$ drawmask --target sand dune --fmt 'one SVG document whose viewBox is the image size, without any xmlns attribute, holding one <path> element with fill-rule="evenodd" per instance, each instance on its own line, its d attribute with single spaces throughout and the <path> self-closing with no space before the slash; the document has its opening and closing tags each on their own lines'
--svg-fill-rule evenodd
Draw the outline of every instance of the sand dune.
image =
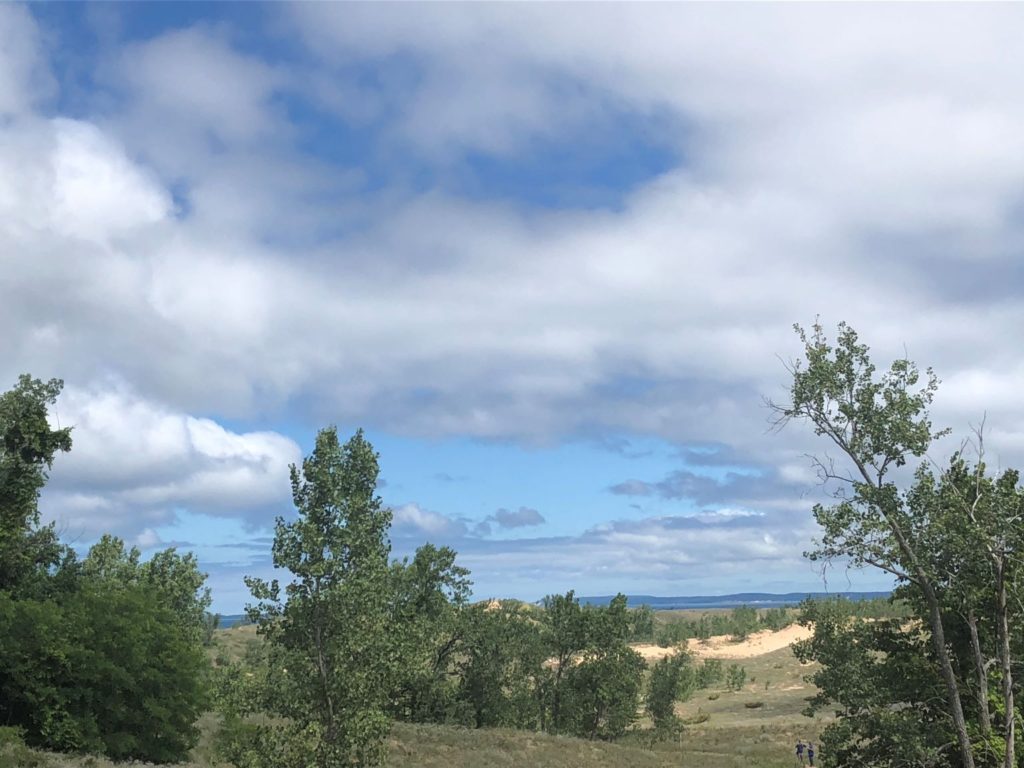
<svg viewBox="0 0 1024 768">
<path fill-rule="evenodd" d="M 711 637 L 708 641 L 704 642 L 694 639 L 688 640 L 688 650 L 696 658 L 745 659 L 767 654 L 788 647 L 793 643 L 811 637 L 813 633 L 812 629 L 798 625 L 792 625 L 779 631 L 766 630 L 752 634 L 744 641 L 732 642 L 732 637 L 728 635 Z M 648 661 L 655 661 L 675 653 L 674 648 L 663 648 L 653 644 L 638 644 L 631 646 Z"/>
</svg>

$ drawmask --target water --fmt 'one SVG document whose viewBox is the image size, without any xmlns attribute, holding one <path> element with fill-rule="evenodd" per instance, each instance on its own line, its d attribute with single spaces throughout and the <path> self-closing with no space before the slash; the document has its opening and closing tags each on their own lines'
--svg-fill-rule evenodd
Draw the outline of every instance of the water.
<svg viewBox="0 0 1024 768">
<path fill-rule="evenodd" d="M 645 604 L 656 610 L 707 609 L 726 609 L 746 605 L 758 608 L 768 608 L 796 606 L 807 598 L 823 599 L 840 597 L 856 601 L 890 597 L 890 592 L 801 592 L 781 594 L 761 593 L 742 593 L 713 596 L 677 596 L 663 597 L 644 595 L 627 595 L 628 607 L 637 607 Z M 599 605 L 607 605 L 614 596 L 587 596 L 578 598 L 582 604 Z"/>
</svg>

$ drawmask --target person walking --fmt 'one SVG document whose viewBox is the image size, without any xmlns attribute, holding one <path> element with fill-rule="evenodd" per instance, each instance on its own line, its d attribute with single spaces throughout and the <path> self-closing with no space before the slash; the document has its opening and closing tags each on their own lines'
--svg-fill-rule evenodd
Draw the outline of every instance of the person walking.
<svg viewBox="0 0 1024 768">
<path fill-rule="evenodd" d="M 814 758 L 815 754 L 814 747 L 812 743 L 808 743 L 807 750 L 808 760 L 809 766 L 814 767 Z"/>
<path fill-rule="evenodd" d="M 798 739 L 796 746 L 796 756 L 798 761 L 800 765 L 804 765 L 804 756 L 805 746 L 802 741 Z"/>
</svg>

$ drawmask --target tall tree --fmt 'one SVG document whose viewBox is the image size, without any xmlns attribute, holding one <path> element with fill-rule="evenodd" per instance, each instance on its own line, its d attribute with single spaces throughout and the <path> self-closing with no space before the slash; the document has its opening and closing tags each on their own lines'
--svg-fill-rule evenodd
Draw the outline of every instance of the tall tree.
<svg viewBox="0 0 1024 768">
<path fill-rule="evenodd" d="M 390 721 L 386 713 L 386 699 L 397 665 L 389 638 L 388 537 L 391 514 L 376 494 L 379 458 L 360 430 L 342 447 L 334 427 L 318 432 L 315 448 L 300 469 L 291 467 L 291 483 L 297 518 L 293 522 L 277 521 L 273 551 L 274 566 L 291 571 L 294 580 L 284 587 L 284 601 L 279 583 L 250 578 L 246 581 L 258 603 L 248 611 L 269 643 L 270 664 L 276 676 L 267 701 L 272 713 L 287 719 L 288 724 L 280 727 L 279 753 L 268 757 L 270 764 L 305 767 L 309 760 L 320 768 L 343 764 L 376 765 L 382 761 Z"/>
<path fill-rule="evenodd" d="M 56 379 L 45 382 L 26 375 L 21 376 L 14 388 L 0 395 L 0 590 L 12 591 L 27 587 L 29 581 L 61 560 L 62 550 L 53 526 L 39 527 L 38 499 L 56 455 L 71 449 L 71 428 L 51 429 L 48 419 L 48 406 L 54 404 L 63 387 L 63 381 Z"/>
<path fill-rule="evenodd" d="M 871 566 L 892 574 L 920 604 L 936 668 L 944 690 L 945 707 L 962 767 L 975 768 L 975 733 L 985 739 L 990 730 L 986 665 L 981 653 L 977 616 L 981 605 L 995 605 L 1004 706 L 1005 766 L 1014 766 L 1013 683 L 1009 661 L 1008 592 L 1016 571 L 1012 564 L 1022 528 L 1015 473 L 993 482 L 985 480 L 983 467 L 971 472 L 958 456 L 938 480 L 926 466 L 920 469 L 906 488 L 894 479 L 893 471 L 924 455 L 936 436 L 927 413 L 939 383 L 930 368 L 922 374 L 911 360 L 899 359 L 880 375 L 852 328 L 842 323 L 834 346 L 817 323 L 810 334 L 796 326 L 806 357 L 792 367 L 791 402 L 773 406 L 781 425 L 793 420 L 807 421 L 839 450 L 846 461 L 816 460 L 822 478 L 839 483 L 834 504 L 813 507 L 823 535 L 809 556 L 813 560 L 844 560 L 855 566 Z M 960 662 L 958 636 L 965 626 L 971 630 L 973 651 Z M 974 660 L 978 694 L 972 698 L 959 670 L 969 668 Z M 978 728 L 967 722 L 968 705 L 977 707 Z M 979 557 L 988 562 L 988 576 L 980 582 Z"/>
</svg>

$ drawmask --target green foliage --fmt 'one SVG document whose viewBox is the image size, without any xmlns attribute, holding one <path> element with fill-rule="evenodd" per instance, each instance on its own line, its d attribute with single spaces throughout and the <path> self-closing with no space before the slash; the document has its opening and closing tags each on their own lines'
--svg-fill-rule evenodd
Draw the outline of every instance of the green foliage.
<svg viewBox="0 0 1024 768">
<path fill-rule="evenodd" d="M 800 623 L 815 625 L 814 637 L 796 644 L 793 650 L 802 663 L 816 662 L 821 665 L 809 678 L 818 690 L 809 702 L 808 715 L 827 708 L 836 711 L 840 718 L 826 727 L 821 736 L 823 749 L 834 765 L 868 766 L 879 765 L 948 765 L 948 745 L 956 739 L 944 711 L 943 683 L 939 676 L 925 634 L 905 631 L 898 620 L 864 621 L 849 615 L 840 601 L 812 601 L 805 604 Z"/>
<path fill-rule="evenodd" d="M 183 759 L 198 738 L 194 724 L 204 705 L 206 666 L 194 619 L 209 603 L 193 556 L 179 557 L 172 551 L 158 554 L 150 563 L 140 563 L 138 550 L 126 552 L 121 541 L 105 536 L 81 563 L 58 541 L 53 527 L 39 528 L 37 502 L 56 453 L 71 449 L 70 428 L 50 430 L 47 411 L 61 390 L 61 381 L 40 382 L 23 375 L 15 389 L 0 397 L 0 722 L 20 728 L 27 743 L 62 751 L 96 752 L 116 758 L 168 762 Z"/>
<path fill-rule="evenodd" d="M 736 664 L 732 664 L 726 669 L 725 676 L 726 686 L 729 691 L 737 691 L 741 690 L 746 680 L 746 671 L 744 667 Z"/>
<path fill-rule="evenodd" d="M 0 396 L 0 590 L 22 595 L 37 593 L 49 569 L 60 562 L 63 549 L 59 543 L 53 526 L 39 527 L 38 499 L 57 452 L 68 452 L 71 447 L 71 430 L 67 428 L 52 430 L 47 419 L 47 406 L 55 403 L 64 383 L 57 379 L 44 382 L 23 374 L 14 388 Z"/>
<path fill-rule="evenodd" d="M 537 728 L 541 719 L 539 691 L 545 676 L 543 665 L 548 653 L 542 642 L 540 625 L 516 606 L 496 602 L 480 603 L 463 612 L 458 667 L 457 712 L 452 715 L 454 720 L 476 727 L 494 727 Z"/>
<path fill-rule="evenodd" d="M 731 612 L 732 634 L 736 640 L 743 640 L 759 628 L 759 617 L 757 609 L 747 605 L 735 607 Z"/>
<path fill-rule="evenodd" d="M 190 553 L 181 556 L 173 547 L 157 552 L 149 561 L 141 562 L 141 553 L 137 547 L 126 548 L 123 541 L 110 535 L 104 535 L 89 551 L 81 565 L 82 577 L 91 584 L 102 584 L 107 589 L 117 591 L 141 586 L 150 588 L 161 604 L 173 614 L 175 623 L 181 631 L 198 642 L 202 642 L 212 630 L 208 630 L 207 610 L 211 601 L 209 589 L 205 587 L 206 574 L 200 572 L 196 556 Z"/>
<path fill-rule="evenodd" d="M 645 667 L 642 657 L 623 643 L 610 646 L 597 646 L 579 663 L 568 670 L 564 680 L 564 697 L 559 730 L 592 739 L 614 739 L 622 736 L 636 720 L 641 688 L 642 674 Z"/>
<path fill-rule="evenodd" d="M 81 751 L 105 754 L 116 759 L 144 759 L 155 762 L 181 761 L 198 738 L 194 723 L 203 707 L 204 654 L 188 635 L 176 628 L 173 615 L 152 588 L 141 586 L 113 590 L 88 582 L 67 602 L 10 599 L 0 592 L 0 634 L 6 651 L 0 657 L 0 717 L 22 726 L 30 743 L 61 751 Z"/>
<path fill-rule="evenodd" d="M 699 688 L 708 688 L 721 682 L 724 678 L 724 670 L 721 660 L 717 659 L 705 659 L 702 664 L 697 670 L 697 683 Z"/>
<path fill-rule="evenodd" d="M 675 713 L 675 705 L 677 701 L 687 700 L 697 686 L 697 679 L 689 656 L 683 652 L 662 658 L 651 669 L 645 701 L 646 710 L 658 732 L 667 735 L 677 732 L 680 724 L 679 718 Z"/>
<path fill-rule="evenodd" d="M 467 604 L 470 586 L 467 570 L 455 564 L 456 554 L 451 548 L 426 544 L 417 550 L 412 560 L 392 563 L 390 575 L 392 598 L 389 621 L 390 635 L 395 647 L 394 654 L 402 660 L 388 705 L 390 713 L 398 719 L 415 722 L 444 722 L 448 717 L 456 692 L 453 680 L 459 646 L 464 628 L 460 617 Z"/>
<path fill-rule="evenodd" d="M 939 383 L 930 368 L 923 379 L 915 363 L 901 358 L 879 375 L 854 330 L 841 323 L 836 343 L 829 342 L 818 324 L 810 335 L 796 328 L 805 348 L 805 360 L 793 366 L 792 403 L 775 407 L 781 424 L 793 418 L 810 422 L 818 435 L 828 438 L 849 463 L 845 468 L 831 460 L 816 462 L 823 479 L 841 484 L 835 504 L 814 506 L 814 515 L 824 533 L 809 558 L 877 568 L 897 577 L 904 606 L 909 606 L 920 630 L 912 642 L 892 636 L 894 621 L 867 628 L 825 604 L 819 608 L 822 616 L 834 616 L 832 633 L 803 651 L 837 673 L 821 676 L 821 696 L 844 705 L 842 719 L 828 731 L 828 753 L 845 765 L 890 765 L 893 750 L 915 764 L 950 760 L 941 751 L 956 743 L 958 764 L 968 767 L 1000 761 L 1008 768 L 1015 764 L 1016 722 L 1014 640 L 1021 630 L 1019 552 L 1024 541 L 1024 492 L 1013 469 L 994 479 L 985 473 L 982 432 L 973 446 L 979 461 L 972 467 L 959 452 L 939 474 L 923 464 L 906 484 L 892 471 L 923 455 L 935 437 L 927 411 Z M 889 675 L 917 674 L 913 682 L 877 675 L 878 698 L 859 696 L 855 674 L 867 680 L 882 668 Z M 865 648 L 885 655 L 884 661 L 860 654 Z M 934 689 L 928 669 L 936 671 L 941 685 Z M 849 647 L 849 637 L 861 638 L 857 648 Z M 944 748 L 931 735 L 946 739 Z"/>
<path fill-rule="evenodd" d="M 624 594 L 617 595 L 607 607 L 588 606 L 584 609 L 571 591 L 565 595 L 556 595 L 545 598 L 542 622 L 542 638 L 553 667 L 541 682 L 540 694 L 543 702 L 542 726 L 549 731 L 593 738 L 615 738 L 636 720 L 644 665 L 642 658 L 628 646 L 631 624 Z"/>
<path fill-rule="evenodd" d="M 679 645 L 692 638 L 704 640 L 717 635 L 721 636 L 729 635 L 735 640 L 744 640 L 751 634 L 762 629 L 777 631 L 793 623 L 794 619 L 789 609 L 783 607 L 759 610 L 752 606 L 742 605 L 733 609 L 728 613 L 702 614 L 696 617 L 687 616 L 658 622 L 655 632 L 655 642 L 662 647 L 669 647 Z"/>
<path fill-rule="evenodd" d="M 629 638 L 631 642 L 642 642 L 646 643 L 655 641 L 655 626 L 653 609 L 648 605 L 644 604 L 639 606 L 631 611 Z"/>
<path fill-rule="evenodd" d="M 278 581 L 246 580 L 258 604 L 248 610 L 268 643 L 269 677 L 265 703 L 269 714 L 282 720 L 264 727 L 260 736 L 269 746 L 264 753 L 268 765 L 303 768 L 310 764 L 324 768 L 340 764 L 378 765 L 384 757 L 384 740 L 389 730 L 388 697 L 402 660 L 395 655 L 391 619 L 388 527 L 392 517 L 377 495 L 378 457 L 360 430 L 342 447 L 334 427 L 319 431 L 314 450 L 299 469 L 292 466 L 292 493 L 298 516 L 293 522 L 277 521 L 273 551 L 274 567 L 290 570 L 295 579 L 286 586 L 283 600 Z"/>
</svg>

